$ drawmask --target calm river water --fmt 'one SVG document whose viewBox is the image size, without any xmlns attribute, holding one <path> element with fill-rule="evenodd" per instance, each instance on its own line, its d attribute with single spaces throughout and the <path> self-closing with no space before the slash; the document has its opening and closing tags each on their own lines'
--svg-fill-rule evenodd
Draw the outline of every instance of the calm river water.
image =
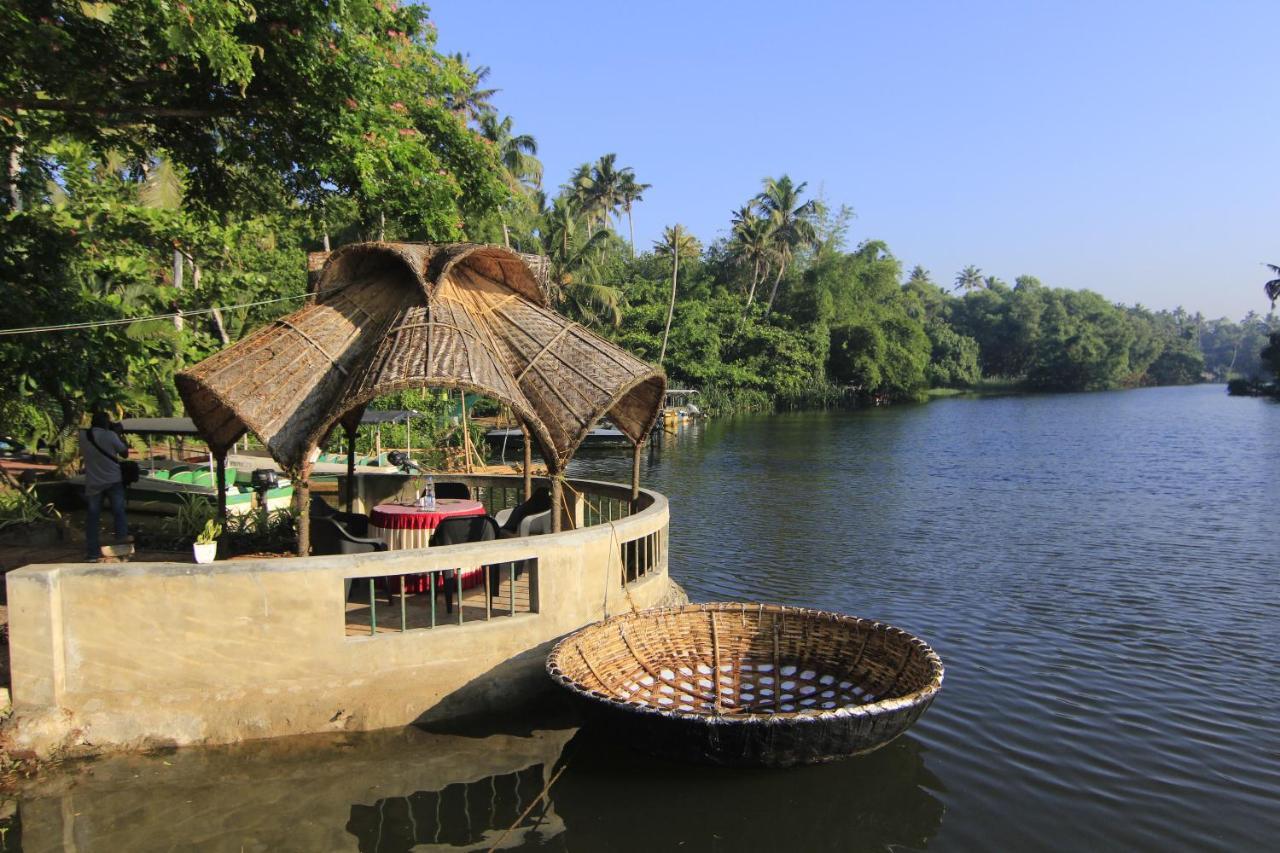
<svg viewBox="0 0 1280 853">
<path fill-rule="evenodd" d="M 672 500 L 671 571 L 696 600 L 764 600 L 834 609 L 891 622 L 926 638 L 948 666 L 943 693 L 910 733 L 876 754 L 832 765 L 778 772 L 743 772 L 672 765 L 633 754 L 598 733 L 577 730 L 559 707 L 455 733 L 402 732 L 103 761 L 49 778 L 23 797 L 8 849 L 145 850 L 157 849 L 398 851 L 436 849 L 658 850 L 1095 849 L 1272 849 L 1280 832 L 1280 532 L 1280 405 L 1227 397 L 1220 385 L 1093 394 L 940 400 L 922 406 L 713 420 L 669 438 L 646 462 L 645 481 Z M 575 474 L 626 481 L 629 459 L 595 455 L 575 462 Z M 548 809 L 536 808 L 504 839 L 501 835 L 561 767 Z"/>
</svg>

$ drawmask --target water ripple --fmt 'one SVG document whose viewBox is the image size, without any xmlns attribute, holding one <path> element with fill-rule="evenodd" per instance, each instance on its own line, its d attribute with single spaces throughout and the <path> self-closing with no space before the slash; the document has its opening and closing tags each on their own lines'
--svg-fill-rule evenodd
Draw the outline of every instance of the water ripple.
<svg viewBox="0 0 1280 853">
<path fill-rule="evenodd" d="M 1227 398 L 1219 385 L 1098 394 L 951 400 L 870 412 L 805 414 L 717 421 L 672 441 L 647 461 L 646 478 L 672 499 L 672 571 L 697 599 L 762 600 L 825 607 L 890 621 L 929 639 L 949 667 L 945 692 L 910 735 L 939 784 L 945 814 L 928 847 L 1074 849 L 1262 848 L 1280 834 L 1280 593 L 1275 582 L 1278 539 L 1273 511 L 1280 502 L 1280 405 Z M 597 476 L 626 479 L 625 461 L 602 458 L 578 464 Z"/>
</svg>

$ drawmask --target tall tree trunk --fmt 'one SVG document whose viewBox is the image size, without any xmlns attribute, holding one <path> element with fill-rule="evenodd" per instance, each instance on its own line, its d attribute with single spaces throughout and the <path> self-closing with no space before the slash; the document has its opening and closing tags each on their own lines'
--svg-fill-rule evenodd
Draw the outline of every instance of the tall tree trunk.
<svg viewBox="0 0 1280 853">
<path fill-rule="evenodd" d="M 173 251 L 173 286 L 176 291 L 181 292 L 183 285 L 184 257 L 180 249 L 175 247 Z M 184 326 L 184 321 L 181 315 L 181 308 L 176 308 L 176 315 L 173 319 L 175 329 L 181 330 Z"/>
<path fill-rule="evenodd" d="M 385 241 L 385 212 L 380 212 L 380 222 L 378 239 L 379 243 Z"/>
<path fill-rule="evenodd" d="M 505 215 L 500 214 L 502 229 L 504 240 L 504 246 L 508 249 L 510 249 L 509 229 L 505 219 Z"/>
<path fill-rule="evenodd" d="M 784 266 L 780 265 L 771 289 L 769 299 L 767 300 L 765 312 L 766 316 L 770 313 L 774 304 L 784 270 Z"/>
<path fill-rule="evenodd" d="M 673 250 L 673 268 L 671 296 L 664 331 L 663 339 L 659 361 L 659 367 L 661 367 L 665 357 L 671 323 L 673 317 L 677 288 L 679 252 L 680 248 L 680 232 L 678 226 L 674 229 Z"/>
<path fill-rule="evenodd" d="M 226 331 L 223 317 L 220 308 L 214 307 L 211 311 L 211 316 L 215 331 L 223 347 L 229 346 L 231 342 Z"/>
<path fill-rule="evenodd" d="M 24 148 L 19 144 L 10 150 L 8 161 L 8 188 L 10 200 L 11 210 L 17 212 L 23 210 L 19 181 L 21 169 L 21 155 Z"/>
<path fill-rule="evenodd" d="M 748 298 L 744 312 L 744 318 L 749 312 L 750 307 L 753 304 L 754 296 L 758 283 L 761 279 L 760 268 L 760 260 L 757 256 L 754 267 Z"/>
<path fill-rule="evenodd" d="M 771 313 L 778 291 L 780 283 L 786 268 L 786 263 L 787 259 L 785 255 L 779 259 L 779 268 L 772 287 L 765 311 L 766 316 Z"/>
<path fill-rule="evenodd" d="M 331 251 L 329 234 L 327 231 L 327 225 L 326 229 L 323 235 L 323 247 L 325 252 L 327 253 Z"/>
<path fill-rule="evenodd" d="M 628 220 L 629 230 L 629 238 L 631 250 L 631 254 L 634 259 L 635 255 L 635 250 L 634 229 L 633 225 L 631 205 L 629 203 L 626 207 L 626 212 Z"/>
</svg>

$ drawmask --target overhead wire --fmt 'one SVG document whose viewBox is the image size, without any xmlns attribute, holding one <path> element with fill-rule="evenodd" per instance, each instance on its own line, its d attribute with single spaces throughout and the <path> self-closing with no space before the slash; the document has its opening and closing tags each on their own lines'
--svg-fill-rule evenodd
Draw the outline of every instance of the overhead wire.
<svg viewBox="0 0 1280 853">
<path fill-rule="evenodd" d="M 0 329 L 0 336 L 10 336 L 50 332 L 71 331 L 133 324 L 135 323 L 213 313 L 215 311 L 257 307 L 287 301 L 304 298 L 308 294 L 298 294 L 235 305 L 209 307 L 141 317 L 117 318 L 106 320 L 64 324 L 35 326 Z"/>
</svg>

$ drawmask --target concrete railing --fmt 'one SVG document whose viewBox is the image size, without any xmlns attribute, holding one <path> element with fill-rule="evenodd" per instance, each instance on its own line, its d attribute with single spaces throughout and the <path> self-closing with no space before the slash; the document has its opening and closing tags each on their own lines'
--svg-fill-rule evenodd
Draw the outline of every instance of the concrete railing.
<svg viewBox="0 0 1280 853">
<path fill-rule="evenodd" d="M 64 744 L 114 749 L 174 744 L 211 743 L 344 729 L 374 729 L 506 708 L 546 682 L 541 663 L 554 639 L 605 616 L 659 604 L 671 591 L 665 560 L 669 512 L 664 496 L 644 490 L 635 513 L 614 521 L 542 536 L 366 555 L 224 561 L 204 566 L 184 563 L 58 564 L 23 567 L 7 575 L 14 716 L 7 729 L 12 747 L 43 752 Z M 349 635 L 346 630 L 346 581 L 536 559 L 529 593 L 538 611 L 435 630 Z M 572 480 L 570 494 L 592 495 L 630 500 L 627 486 Z M 491 489 L 519 479 L 488 478 Z"/>
</svg>

